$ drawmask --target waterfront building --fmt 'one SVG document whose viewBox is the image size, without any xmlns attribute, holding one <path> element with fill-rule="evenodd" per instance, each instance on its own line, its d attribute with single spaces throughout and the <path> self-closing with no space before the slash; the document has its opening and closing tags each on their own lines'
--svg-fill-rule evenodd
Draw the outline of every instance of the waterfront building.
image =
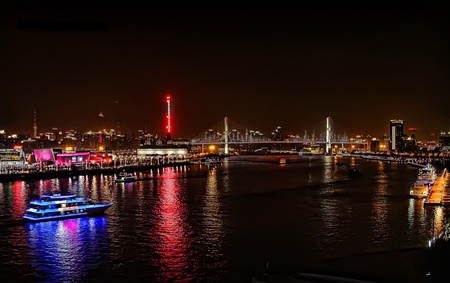
<svg viewBox="0 0 450 283">
<path fill-rule="evenodd" d="M 403 150 L 404 146 L 404 137 L 403 124 L 403 120 L 399 119 L 393 119 L 391 120 L 390 121 L 390 150 L 393 152 L 398 152 Z"/>
<path fill-rule="evenodd" d="M 370 141 L 370 151 L 374 153 L 376 153 L 380 151 L 380 140 L 375 138 L 372 138 Z"/>
<path fill-rule="evenodd" d="M 24 165 L 25 167 L 26 161 L 26 156 L 21 146 L 16 146 L 12 149 L 0 149 L 0 173 L 8 172 L 6 170 L 22 169 Z"/>
<path fill-rule="evenodd" d="M 441 132 L 439 136 L 439 144 L 440 148 L 450 148 L 450 132 Z"/>
<path fill-rule="evenodd" d="M 38 168 L 41 170 L 45 167 L 50 166 L 54 166 L 52 165 L 56 164 L 56 160 L 54 152 L 52 148 L 47 148 L 45 149 L 34 149 L 34 159 L 37 164 L 38 164 Z"/>
<path fill-rule="evenodd" d="M 140 156 L 145 156 L 158 155 L 165 156 L 163 155 L 172 156 L 177 156 L 181 158 L 186 158 L 188 154 L 188 148 L 187 146 L 168 144 L 163 144 L 165 145 L 151 146 L 144 146 L 138 149 L 137 150 L 137 155 Z"/>
<path fill-rule="evenodd" d="M 113 161 L 114 157 L 113 156 L 113 152 L 104 150 L 105 151 L 91 151 L 90 154 L 90 162 L 94 164 L 98 164 L 101 166 L 110 165 Z"/>
<path fill-rule="evenodd" d="M 81 152 L 65 152 L 57 153 L 56 156 L 56 164 L 59 166 L 64 166 L 81 165 L 85 165 L 90 163 L 90 159 L 91 153 L 88 151 L 83 151 Z"/>
</svg>

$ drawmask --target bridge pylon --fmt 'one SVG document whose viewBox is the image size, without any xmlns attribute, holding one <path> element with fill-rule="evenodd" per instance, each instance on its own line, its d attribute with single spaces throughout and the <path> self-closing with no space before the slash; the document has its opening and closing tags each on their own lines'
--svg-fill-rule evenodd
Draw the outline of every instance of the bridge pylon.
<svg viewBox="0 0 450 283">
<path fill-rule="evenodd" d="M 331 117 L 327 117 L 326 120 L 326 154 L 330 154 L 331 146 L 332 148 L 331 141 Z"/>
<path fill-rule="evenodd" d="M 225 117 L 224 120 L 224 139 L 225 145 L 224 152 L 227 156 L 229 154 L 229 150 L 228 135 L 229 131 L 228 130 L 228 117 Z"/>
</svg>

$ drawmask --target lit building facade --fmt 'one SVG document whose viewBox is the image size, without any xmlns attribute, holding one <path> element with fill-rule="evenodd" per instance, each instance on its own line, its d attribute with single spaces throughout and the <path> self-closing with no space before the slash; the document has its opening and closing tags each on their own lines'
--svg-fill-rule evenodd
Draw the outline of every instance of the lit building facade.
<svg viewBox="0 0 450 283">
<path fill-rule="evenodd" d="M 90 163 L 90 152 L 86 151 L 87 152 L 69 152 L 57 153 L 56 156 L 56 162 L 59 166 L 63 166 L 81 165 Z"/>
<path fill-rule="evenodd" d="M 20 146 L 17 146 L 13 149 L 0 149 L 0 162 L 2 166 L 17 166 L 22 165 L 26 162 L 26 158 L 25 154 Z"/>
<path fill-rule="evenodd" d="M 141 148 L 137 149 L 137 155 L 147 155 L 145 156 L 154 155 L 175 155 L 186 158 L 188 154 L 188 148 L 186 147 L 180 147 L 162 146 L 158 146 L 156 147 L 151 147 Z"/>
<path fill-rule="evenodd" d="M 399 119 L 394 119 L 390 121 L 390 150 L 393 151 L 402 151 L 404 147 L 404 137 L 403 124 L 403 120 Z"/>
</svg>

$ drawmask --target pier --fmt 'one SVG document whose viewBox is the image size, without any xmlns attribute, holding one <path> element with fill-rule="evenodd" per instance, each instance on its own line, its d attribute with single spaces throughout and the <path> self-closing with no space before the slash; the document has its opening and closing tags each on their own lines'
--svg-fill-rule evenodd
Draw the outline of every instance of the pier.
<svg viewBox="0 0 450 283">
<path fill-rule="evenodd" d="M 433 185 L 428 196 L 425 200 L 424 204 L 427 205 L 450 205 L 450 195 L 448 195 L 445 189 L 445 183 L 447 171 L 445 168 L 442 174 L 442 175 L 438 177 L 436 181 Z"/>
<path fill-rule="evenodd" d="M 17 173 L 5 174 L 0 174 L 0 182 L 14 181 L 23 180 L 41 180 L 57 178 L 66 178 L 75 176 L 86 175 L 95 175 L 99 174 L 108 175 L 113 175 L 123 171 L 129 172 L 160 168 L 164 167 L 179 166 L 187 165 L 192 164 L 188 161 L 169 162 L 158 164 L 141 163 L 139 164 L 132 164 L 124 166 L 112 167 L 97 168 L 93 169 L 61 170 L 52 170 L 32 172 Z"/>
</svg>

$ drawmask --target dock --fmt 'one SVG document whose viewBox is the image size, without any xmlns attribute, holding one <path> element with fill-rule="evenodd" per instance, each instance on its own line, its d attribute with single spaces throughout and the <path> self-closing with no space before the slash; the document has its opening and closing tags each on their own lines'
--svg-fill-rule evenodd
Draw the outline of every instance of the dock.
<svg viewBox="0 0 450 283">
<path fill-rule="evenodd" d="M 424 204 L 427 205 L 450 205 L 450 195 L 446 192 L 445 188 L 446 180 L 447 169 L 444 169 L 442 175 L 438 177 L 436 181 L 433 185 L 428 196 L 425 200 Z"/>
</svg>

